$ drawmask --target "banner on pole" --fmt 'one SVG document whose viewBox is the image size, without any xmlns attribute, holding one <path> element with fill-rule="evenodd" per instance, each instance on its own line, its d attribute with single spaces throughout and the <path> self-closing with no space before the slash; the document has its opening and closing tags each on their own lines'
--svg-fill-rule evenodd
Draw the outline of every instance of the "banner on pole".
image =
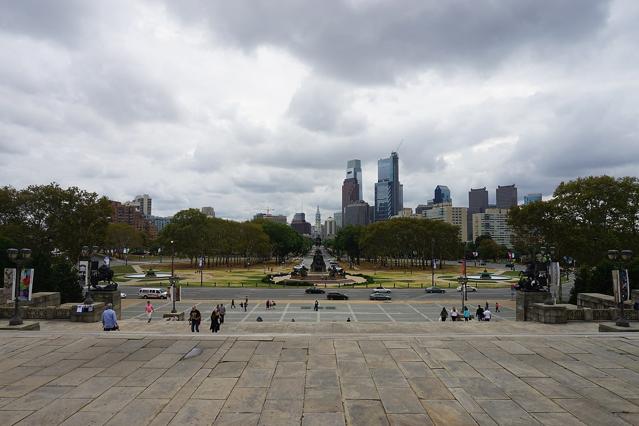
<svg viewBox="0 0 639 426">
<path fill-rule="evenodd" d="M 558 297 L 557 292 L 559 287 L 561 276 L 560 267 L 559 262 L 551 262 L 549 270 L 550 274 L 550 280 L 549 282 L 551 294 L 553 294 L 555 301 Z"/>
<path fill-rule="evenodd" d="M 15 293 L 14 293 L 16 277 L 16 273 L 17 273 L 15 268 L 5 268 L 3 276 L 3 288 L 2 299 L 3 303 L 11 302 L 14 298 Z"/>
<path fill-rule="evenodd" d="M 626 269 L 620 271 L 620 293 L 623 300 L 630 300 L 630 287 L 628 270 Z"/>
<path fill-rule="evenodd" d="M 32 296 L 33 283 L 34 275 L 34 269 L 22 269 L 20 276 L 18 290 L 18 298 L 22 301 L 30 301 Z"/>
<path fill-rule="evenodd" d="M 613 287 L 613 291 L 615 302 L 616 303 L 621 303 L 622 298 L 621 297 L 620 276 L 620 271 L 618 270 L 613 270 L 612 273 Z"/>
</svg>

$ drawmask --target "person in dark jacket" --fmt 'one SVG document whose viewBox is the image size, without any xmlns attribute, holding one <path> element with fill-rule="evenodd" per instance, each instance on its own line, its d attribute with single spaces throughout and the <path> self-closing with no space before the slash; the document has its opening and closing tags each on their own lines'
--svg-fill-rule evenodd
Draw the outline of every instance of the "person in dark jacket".
<svg viewBox="0 0 639 426">
<path fill-rule="evenodd" d="M 478 305 L 478 307 L 476 311 L 476 316 L 478 321 L 483 321 L 483 316 L 484 318 L 483 312 L 484 314 L 484 309 L 480 306 L 482 305 Z"/>
<path fill-rule="evenodd" d="M 200 311 L 195 307 L 197 306 L 193 306 L 191 311 L 189 315 L 189 320 L 191 327 L 191 331 L 194 332 L 199 332 L 199 327 L 201 320 L 201 315 Z"/>
<path fill-rule="evenodd" d="M 441 312 L 440 313 L 441 321 L 446 321 L 446 320 L 448 316 L 448 312 L 445 307 L 443 307 Z"/>
</svg>

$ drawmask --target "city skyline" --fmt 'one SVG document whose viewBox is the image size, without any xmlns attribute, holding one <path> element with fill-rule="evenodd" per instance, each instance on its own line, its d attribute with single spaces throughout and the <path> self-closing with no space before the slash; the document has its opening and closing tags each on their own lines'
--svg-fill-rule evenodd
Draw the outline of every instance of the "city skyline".
<svg viewBox="0 0 639 426">
<path fill-rule="evenodd" d="M 531 0 L 482 3 L 451 1 L 354 2 L 350 1 L 277 3 L 260 0 L 251 3 L 140 1 L 107 3 L 64 0 L 57 2 L 9 2 L 4 5 L 0 33 L 0 182 L 18 188 L 55 182 L 65 187 L 77 186 L 124 202 L 147 192 L 153 199 L 153 216 L 168 216 L 188 207 L 214 206 L 218 217 L 244 221 L 269 208 L 290 218 L 304 205 L 310 218 L 316 205 L 328 213 L 341 211 L 340 189 L 347 160 L 361 160 L 363 199 L 373 205 L 378 159 L 398 151 L 404 205 L 414 207 L 428 201 L 436 184 L 449 186 L 454 204 L 465 207 L 469 188 L 517 184 L 519 194 L 540 193 L 547 198 L 560 182 L 590 175 L 634 176 L 639 166 L 639 125 L 634 115 L 639 106 L 639 90 L 635 83 L 638 3 L 626 0 L 569 0 L 544 4 Z"/>
</svg>

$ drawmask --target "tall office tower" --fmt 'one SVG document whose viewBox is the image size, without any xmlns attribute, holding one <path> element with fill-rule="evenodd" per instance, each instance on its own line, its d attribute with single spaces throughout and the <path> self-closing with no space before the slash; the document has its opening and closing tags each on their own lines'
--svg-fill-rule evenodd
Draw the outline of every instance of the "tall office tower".
<svg viewBox="0 0 639 426">
<path fill-rule="evenodd" d="M 467 215 L 467 226 L 468 240 L 473 242 L 472 227 L 472 218 L 473 214 L 478 213 L 483 213 L 488 207 L 488 193 L 485 186 L 484 188 L 472 189 L 468 192 L 469 200 L 469 205 Z"/>
<path fill-rule="evenodd" d="M 378 160 L 378 181 L 375 185 L 375 221 L 385 220 L 398 214 L 403 207 L 403 187 L 399 181 L 398 155 L 396 152 L 392 152 L 390 157 Z"/>
<path fill-rule="evenodd" d="M 319 235 L 321 235 L 321 216 L 319 208 L 319 206 L 317 206 L 317 210 L 315 216 L 315 224 L 316 236 Z"/>
<path fill-rule="evenodd" d="M 311 224 L 305 221 L 305 213 L 295 213 L 292 221 L 291 226 L 294 230 L 300 234 L 305 235 L 311 235 Z"/>
<path fill-rule="evenodd" d="M 346 175 L 346 179 L 352 178 L 356 180 L 358 185 L 358 190 L 357 197 L 354 201 L 363 200 L 363 187 L 362 176 L 361 161 L 357 159 L 347 161 Z"/>
<path fill-rule="evenodd" d="M 333 216 L 335 220 L 335 223 L 336 231 L 341 229 L 344 227 L 343 220 L 343 213 L 341 212 L 334 212 L 334 214 Z"/>
<path fill-rule="evenodd" d="M 365 225 L 369 225 L 369 204 L 364 201 L 359 200 L 352 203 L 346 206 L 344 218 L 344 222 L 345 226 L 354 225 L 352 226 Z"/>
<path fill-rule="evenodd" d="M 202 213 L 209 217 L 215 218 L 215 212 L 213 207 L 202 207 L 201 210 Z"/>
<path fill-rule="evenodd" d="M 359 184 L 355 178 L 346 178 L 343 183 L 342 188 L 342 213 L 343 215 L 346 206 L 356 201 L 360 200 L 359 195 Z"/>
<path fill-rule="evenodd" d="M 542 201 L 542 194 L 540 193 L 530 193 L 524 196 L 524 205 L 527 205 L 534 202 Z"/>
<path fill-rule="evenodd" d="M 515 185 L 514 185 L 500 186 L 496 189 L 496 208 L 501 209 L 509 209 L 514 206 L 517 206 L 517 189 Z"/>
<path fill-rule="evenodd" d="M 141 213 L 146 217 L 150 217 L 152 213 L 152 200 L 147 193 L 142 195 L 137 195 L 133 202 L 138 208 Z"/>
<path fill-rule="evenodd" d="M 440 204 L 448 202 L 452 202 L 452 200 L 450 194 L 450 189 L 446 186 L 441 185 L 437 185 L 434 192 L 434 196 L 433 203 L 436 204 Z"/>
<path fill-rule="evenodd" d="M 334 218 L 330 217 L 328 217 L 324 223 L 323 228 L 324 231 L 322 237 L 324 239 L 331 239 L 335 237 L 337 231 L 336 230 L 336 226 Z"/>
</svg>

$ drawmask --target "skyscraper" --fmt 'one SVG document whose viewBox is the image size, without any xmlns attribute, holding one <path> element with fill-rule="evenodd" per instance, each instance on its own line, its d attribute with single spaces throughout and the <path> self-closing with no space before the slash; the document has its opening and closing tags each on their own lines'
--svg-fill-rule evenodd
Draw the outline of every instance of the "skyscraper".
<svg viewBox="0 0 639 426">
<path fill-rule="evenodd" d="M 363 200 L 363 187 L 362 176 L 361 161 L 357 159 L 347 161 L 346 176 L 346 180 L 351 178 L 355 179 L 358 185 L 358 190 L 357 197 L 354 201 Z"/>
<path fill-rule="evenodd" d="M 467 237 L 469 241 L 473 241 L 472 228 L 472 220 L 473 214 L 478 213 L 483 213 L 488 207 L 488 192 L 485 187 L 476 189 L 471 188 L 468 194 L 469 198 L 469 204 L 467 216 Z"/>
<path fill-rule="evenodd" d="M 524 205 L 526 205 L 535 202 L 542 201 L 542 194 L 540 193 L 530 193 L 524 196 Z"/>
<path fill-rule="evenodd" d="M 517 205 L 517 189 L 515 185 L 498 186 L 496 190 L 496 208 L 501 209 L 509 209 L 512 207 Z"/>
<path fill-rule="evenodd" d="M 346 206 L 356 201 L 360 200 L 359 195 L 359 184 L 355 178 L 346 178 L 343 183 L 342 188 L 342 213 L 344 213 Z"/>
<path fill-rule="evenodd" d="M 291 226 L 294 230 L 300 234 L 305 235 L 311 235 L 311 224 L 305 221 L 305 213 L 301 213 L 295 213 L 292 221 Z"/>
<path fill-rule="evenodd" d="M 215 211 L 213 207 L 208 206 L 206 207 L 202 207 L 201 210 L 202 213 L 209 217 L 215 218 Z"/>
<path fill-rule="evenodd" d="M 144 216 L 148 218 L 152 215 L 152 200 L 148 194 L 141 195 L 137 195 L 132 203 L 137 206 L 139 210 Z"/>
<path fill-rule="evenodd" d="M 452 202 L 452 200 L 450 194 L 450 190 L 447 186 L 441 185 L 437 185 L 434 192 L 434 196 L 433 203 L 435 204 L 439 204 L 447 202 Z"/>
<path fill-rule="evenodd" d="M 392 152 L 390 157 L 378 160 L 378 181 L 375 185 L 375 221 L 385 220 L 396 215 L 403 207 L 403 187 L 399 180 L 398 155 L 396 152 Z"/>
</svg>

